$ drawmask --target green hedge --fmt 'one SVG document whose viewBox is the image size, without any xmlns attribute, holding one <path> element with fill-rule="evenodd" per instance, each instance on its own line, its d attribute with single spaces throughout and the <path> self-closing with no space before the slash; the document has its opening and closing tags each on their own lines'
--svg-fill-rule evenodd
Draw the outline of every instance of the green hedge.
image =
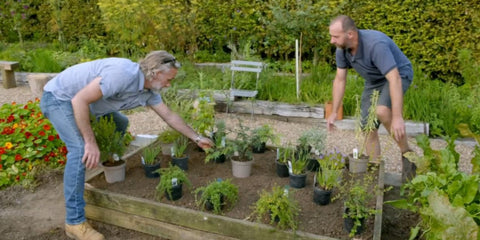
<svg viewBox="0 0 480 240">
<path fill-rule="evenodd" d="M 384 32 L 394 40 L 410 59 L 420 66 L 423 71 L 433 79 L 439 79 L 463 85 L 464 80 L 460 73 L 460 65 L 457 57 L 459 49 L 469 49 L 473 54 L 472 59 L 480 59 L 480 4 L 475 0 L 414 0 L 396 1 L 392 0 L 376 1 L 341 0 L 271 0 L 259 1 L 239 0 L 225 1 L 205 0 L 187 1 L 165 0 L 117 0 L 113 1 L 101 0 L 80 1 L 74 0 L 5 0 L 0 5 L 0 42 L 15 42 L 21 39 L 48 42 L 58 42 L 66 50 L 76 51 L 86 41 L 93 41 L 103 46 L 101 50 L 108 55 L 140 56 L 153 49 L 164 49 L 185 55 L 197 61 L 210 60 L 207 56 L 221 56 L 215 59 L 224 59 L 224 52 L 232 53 L 234 58 L 245 57 L 257 57 L 287 60 L 293 58 L 295 49 L 294 40 L 301 39 L 303 59 L 324 62 L 334 65 L 334 47 L 329 43 L 328 26 L 330 19 L 339 14 L 348 14 L 356 21 L 359 28 L 376 29 Z"/>
</svg>

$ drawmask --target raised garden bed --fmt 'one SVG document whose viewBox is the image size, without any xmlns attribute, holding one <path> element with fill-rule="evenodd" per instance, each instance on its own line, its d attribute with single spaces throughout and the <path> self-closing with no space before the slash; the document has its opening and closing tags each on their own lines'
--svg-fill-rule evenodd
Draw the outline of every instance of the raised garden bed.
<svg viewBox="0 0 480 240">
<path fill-rule="evenodd" d="M 348 234 L 343 227 L 343 203 L 340 199 L 325 206 L 316 205 L 312 200 L 313 196 L 313 173 L 308 174 L 307 187 L 293 190 L 294 197 L 299 203 L 301 211 L 299 217 L 299 228 L 296 232 L 279 230 L 266 224 L 255 222 L 251 216 L 252 208 L 262 189 L 270 190 L 274 185 L 285 186 L 289 184 L 289 178 L 280 178 L 276 175 L 274 159 L 275 151 L 271 150 L 261 154 L 256 154 L 251 176 L 247 178 L 233 178 L 230 161 L 220 164 L 204 163 L 204 153 L 199 152 L 192 147 L 189 151 L 190 155 L 188 176 L 193 185 L 191 189 L 184 188 L 182 198 L 176 201 L 170 201 L 164 198 L 160 199 L 155 197 L 155 188 L 160 179 L 146 178 L 140 162 L 139 154 L 132 155 L 127 161 L 126 181 L 112 184 L 106 183 L 102 173 L 88 181 L 85 192 L 87 218 L 170 239 L 345 239 L 349 239 Z M 192 192 L 196 188 L 218 178 L 229 179 L 239 187 L 239 200 L 233 209 L 221 216 L 202 211 L 195 204 L 195 197 Z M 375 217 L 368 218 L 365 232 L 357 237 L 363 239 L 380 239 L 382 228 L 382 211 Z M 382 208 L 384 195 L 380 194 L 376 204 L 377 209 Z M 166 167 L 170 160 L 170 156 L 164 156 L 161 167 Z"/>
</svg>

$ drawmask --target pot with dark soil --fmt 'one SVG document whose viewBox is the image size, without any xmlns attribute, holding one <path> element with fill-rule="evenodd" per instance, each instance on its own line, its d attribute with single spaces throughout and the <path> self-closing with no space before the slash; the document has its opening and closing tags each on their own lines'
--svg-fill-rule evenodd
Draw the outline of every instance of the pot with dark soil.
<svg viewBox="0 0 480 240">
<path fill-rule="evenodd" d="M 160 181 L 156 188 L 156 193 L 161 195 L 155 195 L 159 198 L 165 196 L 169 200 L 179 200 L 182 196 L 183 184 L 186 184 L 187 186 L 191 186 L 190 180 L 187 177 L 186 173 L 181 169 L 177 166 L 171 166 L 167 168 L 160 168 Z"/>
<path fill-rule="evenodd" d="M 182 135 L 175 140 L 172 149 L 172 163 L 174 166 L 178 166 L 180 168 L 185 171 L 188 170 L 188 156 L 186 153 L 187 148 L 188 144 L 188 138 Z"/>
<path fill-rule="evenodd" d="M 156 178 L 160 177 L 160 175 L 159 171 L 157 171 L 160 167 L 160 159 L 162 159 L 158 156 L 161 154 L 161 147 L 157 146 L 149 146 L 143 149 L 141 160 L 142 158 L 142 164 L 144 168 L 146 178 Z"/>
<path fill-rule="evenodd" d="M 290 186 L 294 188 L 301 188 L 305 187 L 306 183 L 306 176 L 307 154 L 300 154 L 287 163 L 289 163 L 290 173 Z"/>
<path fill-rule="evenodd" d="M 233 207 L 237 201 L 238 197 L 238 187 L 235 185 L 228 179 L 224 181 L 220 179 L 216 179 L 218 180 L 210 182 L 207 186 L 199 187 L 194 191 L 195 195 L 196 204 L 203 209 L 207 210 L 212 211 L 217 214 L 221 214 L 224 210 L 225 206 Z M 199 199 L 197 194 L 201 194 Z"/>
</svg>

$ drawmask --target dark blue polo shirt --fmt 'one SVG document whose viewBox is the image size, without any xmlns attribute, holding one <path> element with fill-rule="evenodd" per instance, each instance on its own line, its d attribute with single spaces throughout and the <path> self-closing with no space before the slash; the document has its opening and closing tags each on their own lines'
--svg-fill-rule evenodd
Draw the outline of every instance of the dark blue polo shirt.
<svg viewBox="0 0 480 240">
<path fill-rule="evenodd" d="M 410 61 L 393 41 L 393 40 L 383 33 L 375 30 L 359 30 L 358 35 L 359 33 L 358 40 L 359 38 L 358 48 L 355 56 L 352 56 L 349 50 L 337 48 L 336 53 L 336 62 L 338 68 L 354 68 L 358 74 L 362 76 L 366 80 L 365 85 L 366 88 L 374 88 L 383 84 L 386 80 L 385 75 L 391 70 L 397 66 L 401 77 L 410 81 L 411 82 L 413 78 L 413 69 Z"/>
</svg>

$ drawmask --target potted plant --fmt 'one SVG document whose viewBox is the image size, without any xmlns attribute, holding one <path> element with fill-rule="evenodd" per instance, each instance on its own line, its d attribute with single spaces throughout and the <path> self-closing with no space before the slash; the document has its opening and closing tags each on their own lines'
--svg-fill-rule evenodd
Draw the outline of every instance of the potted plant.
<svg viewBox="0 0 480 240">
<path fill-rule="evenodd" d="M 342 157 L 335 152 L 331 152 L 322 156 L 318 161 L 319 163 L 319 169 L 314 176 L 314 188 L 313 201 L 320 205 L 326 205 L 330 203 L 331 199 L 332 189 L 340 184 L 342 176 L 344 166 L 344 162 Z"/>
<path fill-rule="evenodd" d="M 364 152 L 366 148 L 366 143 L 369 136 L 376 128 L 375 126 L 378 120 L 376 114 L 376 110 L 379 94 L 378 90 L 374 90 L 372 95 L 370 99 L 371 104 L 368 110 L 368 116 L 365 125 L 362 124 L 361 110 L 359 100 L 357 95 L 357 104 L 355 116 L 356 119 L 355 124 L 355 136 L 359 143 L 360 147 L 359 149 L 355 148 L 350 156 L 349 161 L 349 168 L 350 172 L 355 173 L 363 173 L 367 171 L 368 164 L 369 158 Z"/>
<path fill-rule="evenodd" d="M 360 179 L 354 175 L 347 181 L 339 186 L 339 195 L 335 198 L 339 197 L 343 198 L 344 204 L 344 211 L 343 215 L 344 221 L 344 226 L 350 237 L 361 233 L 364 229 L 365 220 L 376 213 L 375 209 L 372 205 L 371 200 L 376 196 L 377 188 L 373 186 L 375 178 L 373 174 L 374 170 L 363 175 Z"/>
<path fill-rule="evenodd" d="M 161 154 L 170 156 L 172 154 L 171 149 L 175 140 L 181 136 L 181 134 L 175 130 L 171 129 L 167 129 L 159 134 L 158 139 L 159 143 L 160 141 L 161 151 L 163 153 Z"/>
<path fill-rule="evenodd" d="M 151 178 L 157 178 L 160 176 L 158 171 L 155 171 L 160 168 L 161 159 L 159 155 L 161 154 L 161 147 L 157 146 L 149 145 L 151 146 L 148 146 L 143 149 L 141 158 L 142 160 L 142 165 L 143 165 L 146 177 Z"/>
<path fill-rule="evenodd" d="M 194 191 L 196 204 L 203 209 L 212 210 L 217 214 L 221 214 L 225 207 L 226 206 L 230 206 L 231 209 L 238 200 L 238 187 L 235 185 L 228 179 L 224 181 L 220 179 L 216 179 L 218 180 L 210 182 L 207 186 L 199 187 Z M 198 199 L 197 197 L 198 193 L 202 195 Z"/>
<path fill-rule="evenodd" d="M 265 124 L 260 127 L 256 128 L 251 131 L 251 139 L 252 151 L 255 153 L 261 153 L 265 152 L 266 148 L 266 144 L 269 140 L 270 141 L 275 144 L 279 141 L 278 137 L 274 132 L 273 128 L 269 125 Z"/>
<path fill-rule="evenodd" d="M 313 128 L 303 132 L 300 136 L 298 140 L 297 151 L 302 152 L 301 154 L 306 154 L 309 156 L 308 160 L 307 169 L 313 172 L 317 171 L 319 166 L 318 164 L 317 157 L 324 151 L 326 139 L 326 133 L 324 130 L 317 128 Z M 315 155 L 313 158 L 311 155 L 313 151 Z"/>
<path fill-rule="evenodd" d="M 285 146 L 287 147 L 277 148 L 276 165 L 276 171 L 278 176 L 282 178 L 287 177 L 289 177 L 289 171 L 287 163 L 292 157 L 294 153 L 294 148 L 290 146 Z"/>
<path fill-rule="evenodd" d="M 172 165 L 177 166 L 183 170 L 185 171 L 188 170 L 188 160 L 189 160 L 188 156 L 186 152 L 188 146 L 189 140 L 188 138 L 182 135 L 176 139 L 173 144 L 171 152 L 172 152 L 171 159 L 172 157 Z"/>
<path fill-rule="evenodd" d="M 156 190 L 157 198 L 164 196 L 169 200 L 175 201 L 181 198 L 182 196 L 183 185 L 191 186 L 191 183 L 187 176 L 185 172 L 177 166 L 170 165 L 168 168 L 161 168 L 156 171 L 160 171 L 160 183 L 156 186 Z"/>
<path fill-rule="evenodd" d="M 310 155 L 303 153 L 305 152 L 299 152 L 299 154 L 293 154 L 291 159 L 288 163 L 289 165 L 289 169 L 290 177 L 289 175 L 290 182 L 290 186 L 296 188 L 301 188 L 305 187 L 306 183 L 306 166 L 308 162 L 308 156 Z"/>
<path fill-rule="evenodd" d="M 199 134 L 207 136 L 211 136 L 212 134 L 215 123 L 215 117 L 214 119 L 215 112 L 214 105 L 215 107 L 215 102 L 212 95 L 204 91 L 199 93 L 199 97 L 195 100 L 193 104 L 192 115 L 192 128 L 196 130 Z M 203 151 L 203 149 L 198 146 L 198 150 Z"/>
<path fill-rule="evenodd" d="M 226 158 L 231 156 L 233 153 L 233 148 L 231 143 L 226 137 L 225 123 L 222 119 L 221 121 L 216 122 L 216 131 L 214 131 L 211 137 L 215 144 L 214 148 L 210 148 L 205 150 L 206 154 L 205 163 L 212 161 L 216 163 L 221 163 L 225 162 Z"/>
<path fill-rule="evenodd" d="M 120 132 L 116 131 L 116 125 L 111 117 L 104 116 L 99 118 L 98 120 L 92 119 L 92 127 L 100 153 L 100 160 L 103 167 L 106 180 L 108 183 L 112 183 L 122 181 L 125 179 L 125 161 L 120 158 L 125 152 L 127 148 L 127 142 L 131 141 L 131 136 L 129 133 L 123 134 Z"/>
<path fill-rule="evenodd" d="M 240 178 L 244 178 L 250 176 L 253 162 L 253 158 L 252 147 L 248 133 L 248 127 L 243 126 L 240 121 L 239 128 L 236 132 L 237 134 L 235 139 L 232 142 L 231 140 L 233 153 L 230 157 L 232 164 L 232 173 L 234 177 Z"/>
<path fill-rule="evenodd" d="M 298 203 L 291 195 L 289 189 L 284 189 L 278 186 L 274 186 L 271 192 L 266 191 L 265 189 L 261 191 L 260 197 L 255 204 L 253 213 L 252 214 L 256 216 L 256 220 L 259 222 L 265 221 L 272 225 L 276 225 L 279 229 L 285 229 L 289 228 L 293 230 L 297 230 L 297 221 L 295 220 L 299 213 Z"/>
</svg>

